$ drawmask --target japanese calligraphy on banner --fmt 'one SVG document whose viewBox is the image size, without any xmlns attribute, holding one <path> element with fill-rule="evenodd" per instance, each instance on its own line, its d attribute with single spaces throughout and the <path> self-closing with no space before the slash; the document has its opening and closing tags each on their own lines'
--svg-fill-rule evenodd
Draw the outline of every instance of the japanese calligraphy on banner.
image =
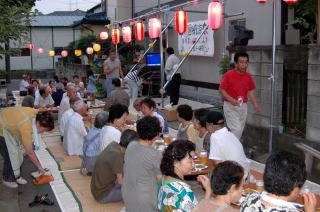
<svg viewBox="0 0 320 212">
<path fill-rule="evenodd" d="M 208 20 L 202 20 L 204 21 L 189 22 L 188 25 L 187 31 L 186 33 L 182 35 L 178 35 L 179 38 L 178 41 L 179 54 L 183 56 L 183 52 L 188 51 L 190 49 L 194 42 L 208 24 Z M 213 56 L 214 54 L 214 39 L 213 35 L 214 31 L 210 29 L 210 26 L 202 36 L 199 41 L 193 49 L 190 54 L 190 55 L 203 56 Z"/>
</svg>

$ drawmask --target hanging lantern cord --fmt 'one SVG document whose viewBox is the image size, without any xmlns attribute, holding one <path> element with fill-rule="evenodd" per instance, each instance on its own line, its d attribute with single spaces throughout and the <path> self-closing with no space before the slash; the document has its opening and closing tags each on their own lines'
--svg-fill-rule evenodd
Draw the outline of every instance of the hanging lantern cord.
<svg viewBox="0 0 320 212">
<path fill-rule="evenodd" d="M 186 55 L 185 56 L 178 65 L 178 66 L 174 71 L 172 74 L 172 76 L 179 70 L 182 65 L 189 55 L 190 53 L 198 42 L 202 36 L 207 30 L 209 26 L 208 24 L 203 30 L 199 36 L 198 36 L 196 40 L 190 48 Z M 165 89 L 168 85 L 171 80 L 172 79 L 168 80 L 165 84 L 162 89 Z"/>
</svg>

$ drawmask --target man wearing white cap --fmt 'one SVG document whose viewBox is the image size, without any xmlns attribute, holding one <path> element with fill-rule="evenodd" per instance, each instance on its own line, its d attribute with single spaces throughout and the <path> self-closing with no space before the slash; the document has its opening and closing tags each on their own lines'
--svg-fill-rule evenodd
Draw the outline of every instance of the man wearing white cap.
<svg viewBox="0 0 320 212">
<path fill-rule="evenodd" d="M 69 155 L 82 155 L 83 153 L 83 146 L 84 138 L 87 134 L 83 119 L 87 114 L 87 105 L 81 100 L 79 100 L 74 103 L 73 107 L 74 113 L 70 116 L 69 120 L 65 126 L 64 133 L 64 139 L 63 144 L 65 152 Z"/>
</svg>

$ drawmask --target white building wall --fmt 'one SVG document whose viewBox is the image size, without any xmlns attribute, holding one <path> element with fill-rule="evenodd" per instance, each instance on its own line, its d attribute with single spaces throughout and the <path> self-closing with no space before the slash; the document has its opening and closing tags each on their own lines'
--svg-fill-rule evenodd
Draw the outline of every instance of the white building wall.
<svg viewBox="0 0 320 212">
<path fill-rule="evenodd" d="M 132 1 L 130 0 L 108 0 L 107 3 L 107 14 L 108 18 L 112 21 L 120 20 L 124 20 L 132 17 Z"/>
<path fill-rule="evenodd" d="M 272 45 L 272 0 L 264 4 L 260 4 L 255 0 L 226 0 L 225 11 L 229 16 L 237 13 L 244 12 L 244 15 L 234 17 L 225 19 L 223 27 L 214 33 L 215 53 L 213 57 L 191 56 L 186 60 L 182 68 L 182 78 L 188 80 L 215 83 L 219 83 L 221 78 L 219 71 L 218 65 L 223 56 L 224 49 L 228 44 L 228 29 L 230 20 L 245 19 L 246 21 L 246 28 L 254 31 L 254 39 L 250 40 L 248 45 Z M 191 10 L 204 11 L 204 13 L 188 13 L 188 21 L 190 22 L 207 19 L 207 8 L 210 1 L 204 1 L 199 4 L 199 9 L 192 6 L 184 8 L 186 10 Z M 157 0 L 135 0 L 135 13 L 139 12 L 143 10 L 157 6 L 158 2 Z M 173 47 L 177 52 L 178 48 L 178 34 L 176 33 L 174 27 L 169 31 L 169 45 Z M 280 15 L 278 15 L 277 28 L 277 44 L 280 44 Z M 277 1 L 277 14 L 280 14 L 280 1 Z M 174 12 L 171 12 L 168 19 L 174 16 Z M 168 1 L 161 1 L 161 3 L 170 2 Z M 218 95 L 217 91 L 214 92 Z"/>
<path fill-rule="evenodd" d="M 32 51 L 33 68 L 34 70 L 49 69 L 54 69 L 54 62 L 56 62 L 60 56 L 49 57 L 48 52 L 55 47 L 66 47 L 69 43 L 73 41 L 73 37 L 78 40 L 81 34 L 79 30 L 75 30 L 73 33 L 73 29 L 69 27 L 54 27 L 52 32 L 52 27 L 33 27 L 31 32 L 32 34 L 32 42 L 35 47 Z M 17 57 L 11 57 L 11 70 L 31 70 L 31 56 L 21 56 Z M 21 43 L 21 46 L 15 46 L 12 42 L 10 46 L 14 48 L 27 48 L 27 46 L 30 42 L 30 40 Z M 5 69 L 5 63 L 4 58 L 0 61 L 0 69 Z M 42 54 L 38 54 L 37 50 L 41 47 L 46 51 Z M 52 44 L 52 35 L 54 39 Z"/>
</svg>

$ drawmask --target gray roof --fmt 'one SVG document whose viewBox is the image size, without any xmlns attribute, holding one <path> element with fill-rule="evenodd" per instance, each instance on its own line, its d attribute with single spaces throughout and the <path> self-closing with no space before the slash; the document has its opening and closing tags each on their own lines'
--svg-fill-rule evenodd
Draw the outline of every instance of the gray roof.
<svg viewBox="0 0 320 212">
<path fill-rule="evenodd" d="M 31 26 L 34 27 L 49 27 L 47 26 L 54 27 L 58 27 L 69 26 L 73 25 L 74 22 L 83 19 L 84 16 L 78 15 L 74 16 L 66 15 L 68 16 L 54 15 L 40 15 L 42 16 L 37 16 L 30 18 L 32 19 Z"/>
</svg>

